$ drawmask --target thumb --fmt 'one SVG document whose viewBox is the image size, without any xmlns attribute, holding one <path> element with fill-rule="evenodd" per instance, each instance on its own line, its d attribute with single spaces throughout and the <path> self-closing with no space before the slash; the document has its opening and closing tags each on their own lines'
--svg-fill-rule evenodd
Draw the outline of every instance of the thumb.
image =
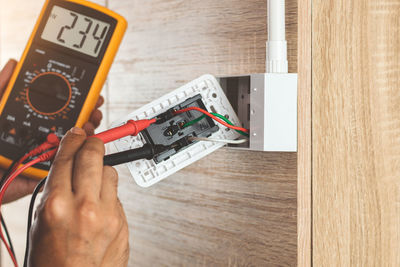
<svg viewBox="0 0 400 267">
<path fill-rule="evenodd" d="M 14 71 L 17 64 L 17 61 L 13 60 L 9 60 L 1 71 L 0 74 L 0 98 L 1 98 L 8 83 Z"/>
</svg>

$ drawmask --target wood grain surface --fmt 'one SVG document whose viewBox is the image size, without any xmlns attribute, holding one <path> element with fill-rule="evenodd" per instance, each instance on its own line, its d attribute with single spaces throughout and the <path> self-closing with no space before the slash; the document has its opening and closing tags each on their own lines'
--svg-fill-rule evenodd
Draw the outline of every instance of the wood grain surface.
<svg viewBox="0 0 400 267">
<path fill-rule="evenodd" d="M 295 266 L 297 255 L 297 232 L 296 227 L 297 199 L 297 153 L 272 153 L 240 152 L 224 148 L 148 189 L 142 189 L 135 185 L 126 168 L 120 168 L 120 195 L 129 220 L 132 241 L 130 266 Z M 218 1 L 208 0 L 200 1 L 164 0 L 142 1 L 120 1 L 110 0 L 109 7 L 125 16 L 130 26 L 109 78 L 109 118 L 114 120 L 166 93 L 205 73 L 216 75 L 231 75 L 264 72 L 265 66 L 266 16 L 266 1 Z M 290 69 L 293 73 L 297 70 L 297 1 L 288 1 L 287 11 Z"/>
<path fill-rule="evenodd" d="M 400 2 L 396 0 L 331 0 L 313 1 L 313 207 L 313 266 L 400 266 L 400 93 Z"/>
<path fill-rule="evenodd" d="M 298 3 L 298 58 L 299 65 L 298 70 L 298 151 L 297 155 L 298 169 L 297 221 L 298 243 L 297 266 L 311 266 L 312 262 L 311 254 L 312 250 L 311 244 L 312 232 L 312 156 L 312 104 L 311 100 L 312 84 L 312 52 L 311 48 L 312 36 L 312 0 L 300 0 Z"/>
<path fill-rule="evenodd" d="M 120 196 L 128 217 L 131 237 L 131 254 L 129 266 L 296 266 L 297 254 L 306 255 L 311 251 L 306 242 L 310 240 L 306 227 L 310 225 L 306 213 L 302 213 L 302 235 L 297 238 L 297 153 L 276 153 L 242 152 L 226 149 L 221 150 L 148 189 L 138 187 L 124 167 L 119 168 L 120 178 Z M 106 99 L 102 129 L 116 119 L 205 73 L 216 75 L 233 75 L 260 72 L 265 70 L 265 42 L 267 38 L 266 15 L 266 1 L 254 0 L 250 1 L 230 0 L 213 1 L 173 0 L 132 1 L 102 0 L 96 1 L 125 16 L 129 23 L 129 28 L 103 91 Z M 9 57 L 19 58 L 44 0 L 0 0 L 0 60 L 3 65 Z M 27 198 L 15 204 L 9 205 L 5 211 L 17 246 L 17 253 L 22 255 L 24 250 L 25 222 Z M 297 1 L 287 1 L 287 35 L 289 50 L 289 68 L 291 72 L 297 72 L 297 12 L 298 6 Z M 307 108 L 310 103 L 309 92 L 303 90 L 299 93 L 304 105 L 299 104 L 303 118 L 307 120 Z M 298 45 L 303 52 L 303 61 L 308 57 L 304 42 Z M 306 149 L 299 162 L 304 162 L 309 155 Z M 307 213 L 307 201 L 298 204 Z M 303 195 L 307 193 L 307 185 L 299 187 Z M 298 251 L 297 243 L 306 240 Z M 4 266 L 10 266 L 10 262 L 3 261 Z M 303 143 L 304 150 L 308 143 Z"/>
</svg>

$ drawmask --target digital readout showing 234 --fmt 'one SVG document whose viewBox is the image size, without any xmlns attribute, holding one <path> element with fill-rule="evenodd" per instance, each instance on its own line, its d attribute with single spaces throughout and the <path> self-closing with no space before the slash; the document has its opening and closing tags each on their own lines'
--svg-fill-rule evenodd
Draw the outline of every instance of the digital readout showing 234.
<svg viewBox="0 0 400 267">
<path fill-rule="evenodd" d="M 98 20 L 58 6 L 54 6 L 40 38 L 51 42 L 80 52 L 93 57 L 97 57 L 107 34 L 110 28 L 110 24 Z"/>
</svg>

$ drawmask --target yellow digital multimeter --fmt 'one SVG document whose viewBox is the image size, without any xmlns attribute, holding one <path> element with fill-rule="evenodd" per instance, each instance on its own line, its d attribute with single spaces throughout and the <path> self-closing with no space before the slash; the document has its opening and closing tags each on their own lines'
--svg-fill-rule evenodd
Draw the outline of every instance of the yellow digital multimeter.
<svg viewBox="0 0 400 267">
<path fill-rule="evenodd" d="M 28 140 L 36 140 L 36 144 L 41 143 L 51 131 L 61 137 L 73 126 L 81 127 L 87 122 L 96 103 L 127 26 L 126 20 L 121 16 L 99 5 L 84 0 L 47 0 L 44 6 L 20 61 L 0 103 L 0 166 L 7 167 L 14 160 L 21 156 L 21 152 L 30 148 L 26 146 Z M 34 178 L 45 178 L 51 163 L 45 163 L 27 170 L 26 174 Z"/>
</svg>

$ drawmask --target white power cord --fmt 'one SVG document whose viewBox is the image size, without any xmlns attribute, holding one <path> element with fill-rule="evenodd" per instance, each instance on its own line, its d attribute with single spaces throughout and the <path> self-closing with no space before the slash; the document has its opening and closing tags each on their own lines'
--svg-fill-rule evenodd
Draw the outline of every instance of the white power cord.
<svg viewBox="0 0 400 267">
<path fill-rule="evenodd" d="M 219 143 L 234 144 L 240 144 L 248 142 L 248 139 L 231 140 L 221 139 L 206 138 L 202 137 L 188 137 L 189 141 L 202 141 L 215 142 Z"/>
<path fill-rule="evenodd" d="M 287 48 L 286 34 L 285 25 L 285 0 L 268 0 L 268 24 L 268 40 L 266 44 L 266 73 L 288 73 Z"/>
</svg>

